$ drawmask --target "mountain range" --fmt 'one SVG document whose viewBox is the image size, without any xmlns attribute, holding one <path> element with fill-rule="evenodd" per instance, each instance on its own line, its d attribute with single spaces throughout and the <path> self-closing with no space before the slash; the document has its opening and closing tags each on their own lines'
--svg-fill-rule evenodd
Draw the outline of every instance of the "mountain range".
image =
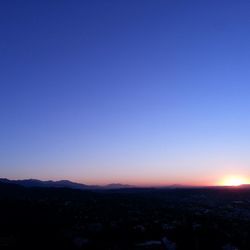
<svg viewBox="0 0 250 250">
<path fill-rule="evenodd" d="M 5 178 L 0 178 L 0 182 L 10 184 L 15 184 L 26 187 L 47 187 L 52 188 L 50 187 L 59 188 L 64 188 L 79 189 L 83 190 L 90 189 L 115 189 L 128 188 L 132 188 L 133 186 L 121 184 L 119 183 L 115 183 L 102 186 L 100 185 L 87 185 L 79 183 L 72 182 L 68 180 L 53 181 L 51 180 L 47 181 L 43 181 L 35 179 L 14 180 L 10 180 Z"/>
</svg>

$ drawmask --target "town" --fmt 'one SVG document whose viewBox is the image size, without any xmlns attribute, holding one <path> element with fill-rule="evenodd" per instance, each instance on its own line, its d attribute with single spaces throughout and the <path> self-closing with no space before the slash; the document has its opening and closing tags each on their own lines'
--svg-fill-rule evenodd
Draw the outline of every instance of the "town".
<svg viewBox="0 0 250 250">
<path fill-rule="evenodd" d="M 85 249 L 136 250 L 151 249 L 160 250 L 205 249 L 239 250 L 250 249 L 250 191 L 249 187 L 187 188 L 132 188 L 101 190 L 80 190 L 65 188 L 28 188 L 12 184 L 0 183 L 0 218 L 1 222 L 0 237 L 0 249 L 7 249 L 44 249 L 48 248 L 61 249 Z"/>
</svg>

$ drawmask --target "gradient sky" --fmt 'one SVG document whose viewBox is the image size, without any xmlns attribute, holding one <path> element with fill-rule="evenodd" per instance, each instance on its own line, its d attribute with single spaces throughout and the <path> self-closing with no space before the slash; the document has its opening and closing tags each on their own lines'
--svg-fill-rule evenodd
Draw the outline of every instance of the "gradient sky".
<svg viewBox="0 0 250 250">
<path fill-rule="evenodd" d="M 111 0 L 61 1 L 57 0 L 31 1 L 8 0 L 0 2 L 0 176 L 10 178 L 68 179 L 89 184 L 101 184 L 115 182 L 142 185 L 182 184 L 205 185 L 215 184 L 227 175 L 242 175 L 248 178 L 250 172 L 250 2 L 245 0 L 199 0 L 195 1 L 179 0 Z"/>
</svg>

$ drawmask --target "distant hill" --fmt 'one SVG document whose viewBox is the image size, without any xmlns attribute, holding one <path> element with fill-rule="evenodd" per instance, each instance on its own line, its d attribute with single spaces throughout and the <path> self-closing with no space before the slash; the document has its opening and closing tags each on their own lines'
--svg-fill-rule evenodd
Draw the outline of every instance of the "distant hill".
<svg viewBox="0 0 250 250">
<path fill-rule="evenodd" d="M 243 184 L 239 186 L 237 187 L 239 188 L 250 189 L 250 184 Z"/>
<path fill-rule="evenodd" d="M 126 188 L 130 188 L 133 186 L 121 184 L 118 183 L 101 186 L 95 185 L 88 185 L 72 182 L 68 180 L 52 181 L 51 180 L 47 181 L 43 181 L 35 179 L 14 180 L 11 180 L 4 178 L 0 178 L 0 183 L 13 184 L 20 185 L 26 187 L 39 187 L 58 188 L 64 188 L 79 189 L 83 190 L 90 189 L 117 189 Z"/>
<path fill-rule="evenodd" d="M 130 185 L 117 183 L 111 183 L 113 184 L 109 184 L 105 186 L 103 186 L 103 188 L 110 189 L 115 189 L 126 188 L 130 188 L 135 187 Z"/>
</svg>

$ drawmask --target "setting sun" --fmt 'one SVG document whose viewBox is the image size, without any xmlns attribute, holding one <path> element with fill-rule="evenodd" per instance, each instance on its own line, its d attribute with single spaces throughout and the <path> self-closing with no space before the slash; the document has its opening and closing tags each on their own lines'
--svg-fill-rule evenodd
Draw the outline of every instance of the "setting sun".
<svg viewBox="0 0 250 250">
<path fill-rule="evenodd" d="M 227 186 L 238 186 L 249 183 L 249 182 L 246 178 L 242 177 L 229 177 L 225 178 L 225 179 L 221 181 L 220 185 Z"/>
</svg>

